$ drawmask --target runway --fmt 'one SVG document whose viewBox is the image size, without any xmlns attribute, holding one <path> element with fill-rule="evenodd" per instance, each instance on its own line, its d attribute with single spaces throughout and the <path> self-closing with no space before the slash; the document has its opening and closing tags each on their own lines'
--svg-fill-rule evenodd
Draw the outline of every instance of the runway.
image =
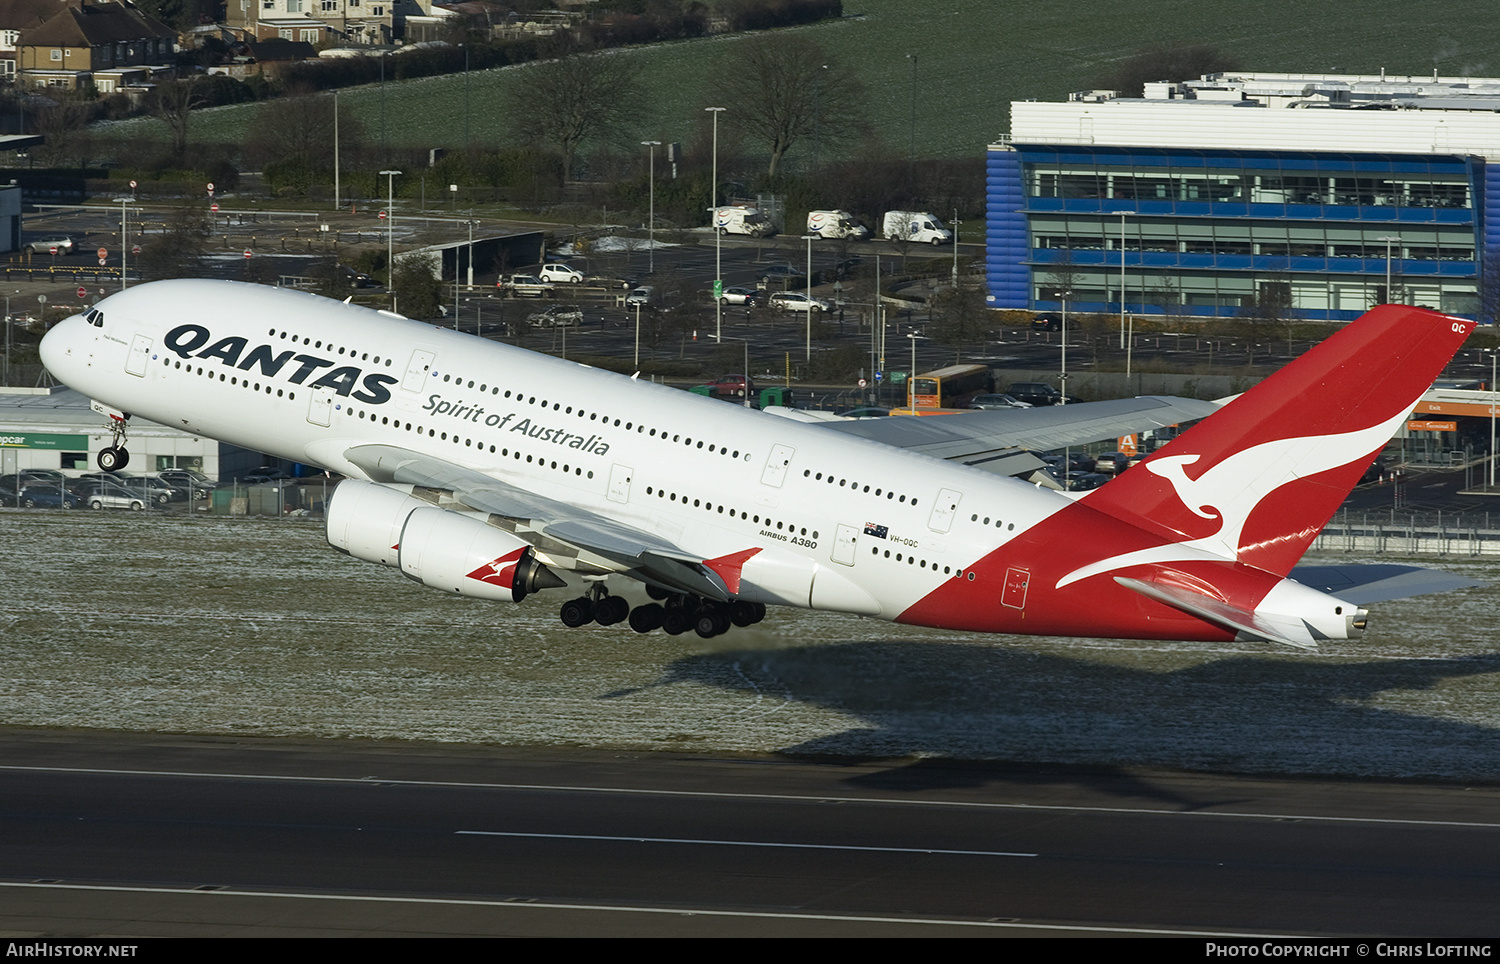
<svg viewBox="0 0 1500 964">
<path fill-rule="evenodd" d="M 1127 770 L 918 762 L 823 764 L 767 758 L 502 748 L 370 741 L 320 741 L 0 730 L 0 928 L 17 937 L 566 935 L 779 936 L 1239 935 L 1478 936 L 1500 931 L 1500 791 L 1490 788 L 1308 779 L 1284 780 Z"/>
</svg>

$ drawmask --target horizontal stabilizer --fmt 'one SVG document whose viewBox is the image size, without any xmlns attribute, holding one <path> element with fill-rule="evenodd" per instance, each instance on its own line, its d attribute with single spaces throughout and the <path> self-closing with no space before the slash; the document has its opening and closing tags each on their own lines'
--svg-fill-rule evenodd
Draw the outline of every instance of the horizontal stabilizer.
<svg viewBox="0 0 1500 964">
<path fill-rule="evenodd" d="M 1326 592 L 1358 605 L 1456 589 L 1483 586 L 1482 582 L 1438 570 L 1395 564 L 1354 564 L 1329 566 L 1298 566 L 1291 571 L 1290 577 L 1305 586 Z"/>
<path fill-rule="evenodd" d="M 1115 582 L 1140 594 L 1246 637 L 1307 650 L 1317 650 L 1317 640 L 1305 624 L 1298 620 L 1270 618 L 1178 585 L 1167 585 L 1129 577 L 1117 576 Z"/>
</svg>

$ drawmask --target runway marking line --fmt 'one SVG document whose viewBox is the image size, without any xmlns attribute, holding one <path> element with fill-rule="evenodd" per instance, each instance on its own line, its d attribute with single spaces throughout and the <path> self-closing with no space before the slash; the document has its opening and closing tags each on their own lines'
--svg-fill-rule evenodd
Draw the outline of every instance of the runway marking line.
<svg viewBox="0 0 1500 964">
<path fill-rule="evenodd" d="M 1161 816 L 1193 816 L 1283 821 L 1294 820 L 1335 823 L 1500 830 L 1500 822 L 1342 816 L 1287 813 L 1086 806 L 919 799 L 823 794 L 780 794 L 539 784 L 480 783 L 453 781 L 432 781 L 374 777 L 325 777 L 267 774 L 242 774 L 199 771 L 175 771 L 0 765 L 0 771 L 191 778 L 306 783 L 382 784 L 400 786 L 543 792 L 562 792 L 738 800 L 762 800 L 813 804 L 825 802 L 895 806 L 1057 812 L 1134 814 Z"/>
<path fill-rule="evenodd" d="M 139 887 L 0 881 L 0 888 L 23 888 L 215 897 L 242 897 L 482 907 L 491 908 L 610 912 L 637 914 L 866 923 L 910 924 L 1023 930 L 1070 931 L 1093 933 L 1193 937 L 1249 937 L 1291 940 L 1295 935 L 1260 934 L 1252 932 L 1178 930 L 1174 929 L 1033 923 L 1010 920 L 1005 921 L 794 913 L 786 912 L 740 911 L 683 907 L 643 907 L 627 905 L 557 903 L 513 899 L 496 900 L 301 893 L 228 889 L 207 890 L 175 887 Z"/>
<path fill-rule="evenodd" d="M 889 853 L 1030 858 L 1041 856 L 1033 853 L 924 848 L 820 844 L 803 843 L 625 836 L 469 830 L 458 830 L 454 834 L 463 835 L 544 839 L 703 845 Z"/>
</svg>

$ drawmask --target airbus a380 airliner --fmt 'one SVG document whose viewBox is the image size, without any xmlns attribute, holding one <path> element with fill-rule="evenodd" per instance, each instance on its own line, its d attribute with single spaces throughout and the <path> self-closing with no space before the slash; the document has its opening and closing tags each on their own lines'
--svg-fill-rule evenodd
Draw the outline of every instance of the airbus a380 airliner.
<svg viewBox="0 0 1500 964">
<path fill-rule="evenodd" d="M 836 611 L 928 626 L 987 632 L 1217 641 L 1254 639 L 1305 647 L 1361 634 L 1371 594 L 1342 572 L 1319 586 L 1287 578 L 1307 547 L 1474 326 L 1470 320 L 1402 306 L 1377 307 L 1222 409 L 1183 400 L 1146 399 L 1053 409 L 858 422 L 838 428 L 775 417 L 360 307 L 287 290 L 217 281 L 165 281 L 126 290 L 53 327 L 40 346 L 46 368 L 112 418 L 117 444 L 100 454 L 101 465 L 122 466 L 130 414 L 347 475 L 327 507 L 327 537 L 333 547 L 446 592 L 506 601 L 569 584 L 585 588 L 560 609 L 565 624 L 628 622 L 637 631 L 718 633 L 759 620 L 768 603 Z M 982 469 L 1010 444 L 1044 448 L 1117 434 L 1124 422 L 1163 424 L 1213 412 L 1147 461 L 1093 491 L 1074 497 Z M 635 606 L 604 588 L 609 575 L 639 580 L 657 601 Z M 1341 596 L 1322 591 L 1342 579 Z"/>
</svg>

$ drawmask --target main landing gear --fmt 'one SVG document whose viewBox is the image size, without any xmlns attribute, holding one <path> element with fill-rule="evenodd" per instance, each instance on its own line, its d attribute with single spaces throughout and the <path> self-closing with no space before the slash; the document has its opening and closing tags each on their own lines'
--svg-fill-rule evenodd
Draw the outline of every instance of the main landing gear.
<svg viewBox="0 0 1500 964">
<path fill-rule="evenodd" d="M 563 624 L 573 629 L 594 621 L 605 626 L 628 620 L 631 628 L 638 633 L 647 633 L 660 628 L 670 635 L 679 635 L 691 629 L 704 639 L 723 634 L 732 626 L 749 626 L 762 620 L 767 612 L 764 604 L 737 600 L 727 603 L 706 600 L 696 595 L 673 593 L 648 586 L 648 593 L 656 602 L 633 607 L 622 597 L 610 595 L 601 582 L 590 588 L 587 594 L 564 603 L 559 614 Z"/>
<path fill-rule="evenodd" d="M 110 472 L 124 469 L 129 464 L 129 454 L 125 447 L 127 424 L 123 419 L 111 418 L 109 424 L 112 440 L 112 445 L 103 449 L 96 455 L 96 462 L 100 470 Z"/>
</svg>

